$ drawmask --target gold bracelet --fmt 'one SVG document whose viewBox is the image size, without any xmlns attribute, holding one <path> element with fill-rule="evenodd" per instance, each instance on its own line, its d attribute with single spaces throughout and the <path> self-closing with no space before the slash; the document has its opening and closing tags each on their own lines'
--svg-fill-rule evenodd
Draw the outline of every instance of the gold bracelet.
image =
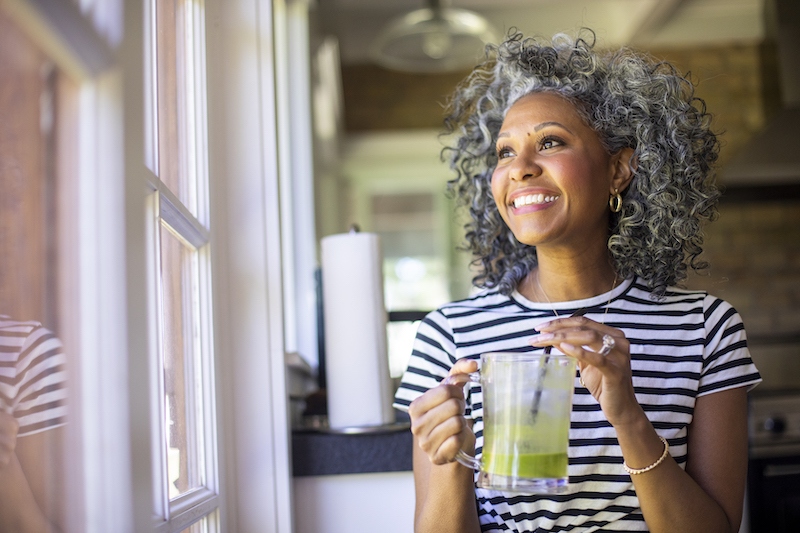
<svg viewBox="0 0 800 533">
<path fill-rule="evenodd" d="M 663 442 L 664 446 L 664 450 L 661 456 L 653 463 L 645 468 L 637 469 L 630 468 L 624 460 L 623 463 L 623 468 L 631 475 L 635 475 L 642 474 L 651 470 L 655 468 L 664 461 L 668 454 L 669 449 L 669 445 L 667 441 L 664 437 L 660 436 L 659 435 L 659 439 Z"/>
</svg>

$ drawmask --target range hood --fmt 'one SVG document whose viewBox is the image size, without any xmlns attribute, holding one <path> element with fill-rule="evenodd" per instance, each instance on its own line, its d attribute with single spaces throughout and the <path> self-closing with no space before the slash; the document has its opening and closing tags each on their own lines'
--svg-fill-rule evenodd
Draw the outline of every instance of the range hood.
<svg viewBox="0 0 800 533">
<path fill-rule="evenodd" d="M 756 135 L 742 150 L 727 163 L 721 174 L 723 184 L 727 187 L 776 186 L 794 184 L 800 184 L 800 0 L 765 0 L 765 25 L 767 38 L 773 41 L 777 49 L 778 69 L 782 97 L 780 109 L 774 118 L 770 120 L 763 131 Z"/>
</svg>

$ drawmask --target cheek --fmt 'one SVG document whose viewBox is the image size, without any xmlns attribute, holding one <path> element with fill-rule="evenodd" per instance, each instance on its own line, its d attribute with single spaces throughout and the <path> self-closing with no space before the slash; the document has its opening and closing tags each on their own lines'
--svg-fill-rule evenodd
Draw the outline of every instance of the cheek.
<svg viewBox="0 0 800 533">
<path fill-rule="evenodd" d="M 505 173 L 500 170 L 495 170 L 491 177 L 490 187 L 496 208 L 502 219 L 505 221 L 506 225 L 510 224 L 508 211 L 506 203 L 506 195 L 507 189 L 506 184 Z"/>
<path fill-rule="evenodd" d="M 490 180 L 490 184 L 492 195 L 497 206 L 499 207 L 504 204 L 505 200 L 504 189 L 504 181 L 502 177 L 502 172 L 496 169 L 493 173 Z"/>
<path fill-rule="evenodd" d="M 560 174 L 562 177 L 562 184 L 566 187 L 573 189 L 577 189 L 592 196 L 600 190 L 607 188 L 604 184 L 604 177 L 600 171 L 601 167 L 587 160 L 579 160 L 562 166 Z"/>
</svg>

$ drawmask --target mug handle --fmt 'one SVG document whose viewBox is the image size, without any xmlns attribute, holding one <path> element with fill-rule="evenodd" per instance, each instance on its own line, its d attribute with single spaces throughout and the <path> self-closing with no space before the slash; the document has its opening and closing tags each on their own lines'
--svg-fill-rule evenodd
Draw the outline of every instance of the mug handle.
<svg viewBox="0 0 800 533">
<path fill-rule="evenodd" d="M 480 372 L 474 372 L 470 373 L 463 373 L 450 375 L 445 378 L 442 383 L 448 385 L 457 385 L 472 382 L 480 383 Z M 474 457 L 459 449 L 456 454 L 455 459 L 462 465 L 480 472 L 481 467 L 481 463 Z"/>
</svg>

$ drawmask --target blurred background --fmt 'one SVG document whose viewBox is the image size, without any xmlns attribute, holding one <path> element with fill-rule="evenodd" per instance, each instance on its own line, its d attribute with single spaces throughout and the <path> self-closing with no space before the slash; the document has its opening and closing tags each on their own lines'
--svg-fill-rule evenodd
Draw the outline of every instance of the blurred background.
<svg viewBox="0 0 800 533">
<path fill-rule="evenodd" d="M 445 183 L 453 175 L 438 157 L 443 143 L 438 137 L 448 96 L 469 71 L 483 35 L 501 38 L 513 27 L 527 35 L 549 37 L 558 32 L 574 33 L 583 26 L 595 30 L 599 47 L 631 46 L 673 63 L 696 84 L 696 94 L 706 102 L 722 141 L 718 181 L 727 190 L 720 207 L 720 219 L 707 230 L 705 258 L 713 265 L 707 275 L 690 277 L 689 286 L 705 289 L 732 302 L 744 318 L 755 356 L 768 379 L 767 385 L 790 386 L 790 376 L 800 374 L 800 248 L 799 160 L 798 74 L 800 57 L 797 3 L 786 0 L 598 0 L 590 2 L 567 0 L 455 0 L 451 2 L 348 0 L 322 0 L 311 6 L 310 24 L 315 135 L 316 228 L 318 237 L 347 230 L 351 223 L 382 235 L 385 255 L 386 300 L 389 310 L 432 309 L 444 302 L 466 296 L 470 290 L 469 257 L 456 250 L 463 236 L 463 221 L 445 194 Z M 453 35 L 435 41 L 436 32 L 419 21 L 437 10 L 468 11 L 483 21 L 472 25 L 454 19 L 448 27 Z M 401 371 L 407 348 L 394 336 L 392 373 Z"/>
</svg>

